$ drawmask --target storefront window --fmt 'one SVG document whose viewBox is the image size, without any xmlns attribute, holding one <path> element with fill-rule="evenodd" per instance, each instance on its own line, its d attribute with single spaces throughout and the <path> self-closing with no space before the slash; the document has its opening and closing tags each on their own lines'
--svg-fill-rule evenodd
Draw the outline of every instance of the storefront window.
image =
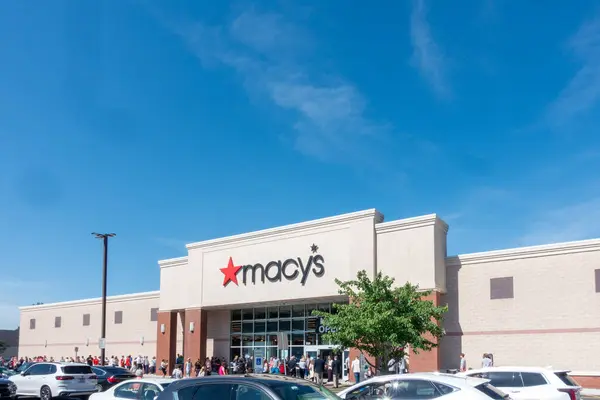
<svg viewBox="0 0 600 400">
<path fill-rule="evenodd" d="M 304 334 L 302 333 L 293 333 L 292 336 L 292 342 L 291 340 L 293 346 L 299 346 L 304 345 Z"/>
<path fill-rule="evenodd" d="M 282 319 L 291 317 L 291 307 L 289 306 L 283 306 L 279 308 L 279 317 Z"/>
<path fill-rule="evenodd" d="M 267 324 L 267 332 L 278 332 L 279 330 L 278 325 L 278 321 L 268 321 Z"/>
<path fill-rule="evenodd" d="M 314 310 L 329 312 L 333 309 L 330 303 L 322 303 L 320 304 L 296 305 L 288 306 L 235 310 L 231 310 L 231 326 L 230 330 L 231 336 L 231 360 L 236 355 L 243 357 L 247 355 L 265 357 L 294 354 L 299 357 L 305 353 L 305 346 L 329 345 L 317 331 L 318 323 L 318 318 L 311 315 Z M 277 348 L 278 342 L 278 336 L 279 332 L 286 332 L 288 336 L 289 349 L 279 352 Z"/>
<path fill-rule="evenodd" d="M 266 308 L 256 308 L 254 311 L 254 319 L 259 320 L 265 319 L 266 317 Z"/>
<path fill-rule="evenodd" d="M 287 331 L 291 330 L 291 321 L 289 320 L 280 320 L 279 323 L 279 330 L 282 331 Z"/>
<path fill-rule="evenodd" d="M 273 346 L 277 346 L 278 342 L 278 336 L 275 334 L 269 334 L 271 335 L 267 335 L 268 341 L 267 345 Z"/>
<path fill-rule="evenodd" d="M 305 317 L 305 307 L 302 303 L 302 305 L 296 305 L 292 306 L 292 317 L 295 318 L 301 317 Z"/>
<path fill-rule="evenodd" d="M 269 307 L 268 310 L 268 318 L 271 319 L 275 319 L 279 318 L 279 316 L 278 307 Z"/>
<path fill-rule="evenodd" d="M 243 310 L 242 311 L 242 318 L 244 321 L 247 320 L 253 320 L 254 318 L 254 316 L 253 309 L 245 309 Z"/>
<path fill-rule="evenodd" d="M 304 331 L 304 319 L 296 319 L 292 320 L 292 330 L 295 331 Z"/>
<path fill-rule="evenodd" d="M 254 332 L 254 328 L 253 327 L 254 323 L 252 322 L 243 322 L 242 325 L 242 332 L 245 333 L 250 333 Z"/>
</svg>

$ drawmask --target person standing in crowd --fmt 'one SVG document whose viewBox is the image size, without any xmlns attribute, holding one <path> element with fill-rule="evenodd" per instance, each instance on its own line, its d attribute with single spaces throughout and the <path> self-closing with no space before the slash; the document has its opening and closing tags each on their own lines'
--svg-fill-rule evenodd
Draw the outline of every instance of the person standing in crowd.
<svg viewBox="0 0 600 400">
<path fill-rule="evenodd" d="M 339 359 L 338 355 L 335 355 L 333 360 L 331 366 L 333 381 L 333 387 L 338 389 L 339 385 L 339 380 L 341 376 L 342 372 L 342 364 L 340 360 Z"/>
<path fill-rule="evenodd" d="M 149 366 L 149 371 L 152 375 L 156 374 L 156 365 L 157 361 L 155 355 L 151 360 Z"/>
<path fill-rule="evenodd" d="M 483 368 L 491 367 L 493 366 L 493 362 L 491 357 L 490 354 L 485 353 L 483 356 L 482 362 L 481 364 Z"/>
<path fill-rule="evenodd" d="M 194 372 L 195 372 L 194 376 L 198 376 L 199 373 L 202 368 L 202 363 L 199 357 L 196 362 L 194 364 Z"/>
<path fill-rule="evenodd" d="M 332 382 L 333 380 L 333 372 L 332 368 L 333 360 L 330 354 L 327 359 L 327 366 L 326 364 L 327 370 L 327 382 Z"/>
<path fill-rule="evenodd" d="M 355 383 L 360 383 L 360 377 L 361 373 L 360 368 L 360 361 L 358 356 L 356 356 L 351 365 L 351 369 L 355 379 Z"/>
<path fill-rule="evenodd" d="M 163 377 L 166 377 L 167 372 L 168 362 L 164 359 L 161 360 L 160 369 L 163 375 Z"/>
<path fill-rule="evenodd" d="M 186 379 L 191 377 L 192 367 L 192 365 L 191 358 L 188 358 L 186 362 L 185 361 L 184 371 Z"/>
<path fill-rule="evenodd" d="M 224 366 L 226 365 L 225 363 L 221 363 L 219 366 L 218 370 L 218 374 L 222 376 L 225 375 L 227 375 L 227 368 Z"/>
<path fill-rule="evenodd" d="M 460 354 L 460 359 L 459 370 L 460 372 L 464 372 L 467 371 L 467 363 L 464 352 Z"/>
<path fill-rule="evenodd" d="M 314 373 L 316 378 L 316 382 L 319 386 L 323 384 L 323 375 L 325 371 L 325 360 L 323 360 L 323 358 L 322 354 L 319 354 L 314 364 Z"/>
<path fill-rule="evenodd" d="M 304 379 L 306 374 L 306 360 L 304 356 L 302 356 L 298 364 L 298 378 Z"/>
<path fill-rule="evenodd" d="M 182 379 L 183 375 L 181 368 L 182 367 L 178 364 L 176 364 L 172 374 L 172 377 L 175 379 Z"/>
</svg>

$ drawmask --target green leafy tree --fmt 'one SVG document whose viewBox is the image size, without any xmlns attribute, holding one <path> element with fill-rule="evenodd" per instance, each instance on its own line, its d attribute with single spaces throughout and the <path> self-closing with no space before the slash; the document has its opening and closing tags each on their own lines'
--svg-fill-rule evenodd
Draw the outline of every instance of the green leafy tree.
<svg viewBox="0 0 600 400">
<path fill-rule="evenodd" d="M 7 348 L 7 346 L 5 342 L 1 341 L 0 342 L 0 355 L 4 353 Z"/>
<path fill-rule="evenodd" d="M 418 287 L 409 283 L 395 288 L 394 279 L 378 273 L 372 281 L 364 270 L 357 273 L 357 279 L 344 282 L 336 279 L 340 294 L 346 295 L 350 300 L 349 304 L 335 304 L 332 313 L 315 310 L 312 314 L 323 318 L 323 324 L 332 329 L 324 334 L 326 339 L 343 348 L 358 348 L 364 355 L 368 355 L 377 360 L 375 364 L 365 357 L 368 364 L 384 373 L 388 370 L 388 363 L 393 359 L 396 364 L 405 356 L 405 349 L 408 344 L 415 353 L 422 351 L 428 351 L 437 346 L 444 332 L 441 323 L 447 307 L 439 307 L 423 298 L 431 294 L 431 291 L 420 291 Z"/>
</svg>

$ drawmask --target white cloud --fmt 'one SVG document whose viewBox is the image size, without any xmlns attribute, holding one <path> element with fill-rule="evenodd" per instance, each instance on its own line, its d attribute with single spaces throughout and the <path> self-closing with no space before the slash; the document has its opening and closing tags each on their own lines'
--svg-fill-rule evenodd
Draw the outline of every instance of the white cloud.
<svg viewBox="0 0 600 400">
<path fill-rule="evenodd" d="M 295 147 L 301 152 L 324 160 L 353 162 L 365 156 L 365 142 L 387 131 L 387 126 L 374 123 L 366 116 L 367 101 L 357 87 L 334 73 L 323 73 L 309 61 L 314 43 L 309 33 L 277 13 L 263 13 L 251 9 L 238 14 L 230 23 L 219 26 L 210 26 L 200 23 L 184 25 L 176 24 L 176 31 L 206 67 L 224 65 L 234 69 L 242 79 L 245 87 L 251 95 L 266 98 L 274 106 L 295 116 L 295 120 L 292 124 Z"/>
<path fill-rule="evenodd" d="M 582 202 L 569 204 L 541 213 L 533 222 L 525 235 L 520 238 L 519 245 L 534 245 L 587 239 L 600 237 L 600 226 L 594 222 L 600 220 L 600 198 L 595 198 Z"/>
<path fill-rule="evenodd" d="M 440 47 L 435 40 L 431 32 L 431 28 L 427 20 L 427 8 L 424 0 L 414 0 L 410 21 L 410 33 L 413 50 L 412 61 L 413 64 L 419 71 L 425 80 L 426 79 L 438 96 L 447 97 L 451 94 L 446 78 L 446 73 L 447 61 Z"/>
<path fill-rule="evenodd" d="M 568 41 L 568 49 L 577 57 L 581 64 L 578 70 L 561 92 L 558 97 L 550 106 L 547 115 L 548 120 L 555 125 L 560 126 L 595 107 L 600 99 L 600 15 L 593 19 L 589 20 L 582 25 L 574 36 Z"/>
</svg>

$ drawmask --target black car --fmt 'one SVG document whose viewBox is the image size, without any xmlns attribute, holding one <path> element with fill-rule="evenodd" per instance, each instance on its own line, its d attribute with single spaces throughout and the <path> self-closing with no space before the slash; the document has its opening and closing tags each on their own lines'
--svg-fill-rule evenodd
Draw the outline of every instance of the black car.
<svg viewBox="0 0 600 400">
<path fill-rule="evenodd" d="M 13 382 L 8 379 L 0 378 L 0 399 L 14 399 L 16 396 L 16 386 Z"/>
<path fill-rule="evenodd" d="M 131 373 L 131 372 L 124 368 L 119 367 L 103 366 L 93 366 L 92 369 L 98 378 L 97 391 L 104 391 L 114 385 L 126 380 L 136 378 L 135 374 Z"/>
<path fill-rule="evenodd" d="M 205 399 L 226 400 L 298 400 L 302 399 L 321 400 L 339 400 L 337 396 L 324 387 L 316 385 L 306 380 L 292 378 L 280 375 L 254 374 L 240 375 L 211 376 L 179 380 L 171 384 L 157 396 L 156 400 L 201 400 Z"/>
</svg>

